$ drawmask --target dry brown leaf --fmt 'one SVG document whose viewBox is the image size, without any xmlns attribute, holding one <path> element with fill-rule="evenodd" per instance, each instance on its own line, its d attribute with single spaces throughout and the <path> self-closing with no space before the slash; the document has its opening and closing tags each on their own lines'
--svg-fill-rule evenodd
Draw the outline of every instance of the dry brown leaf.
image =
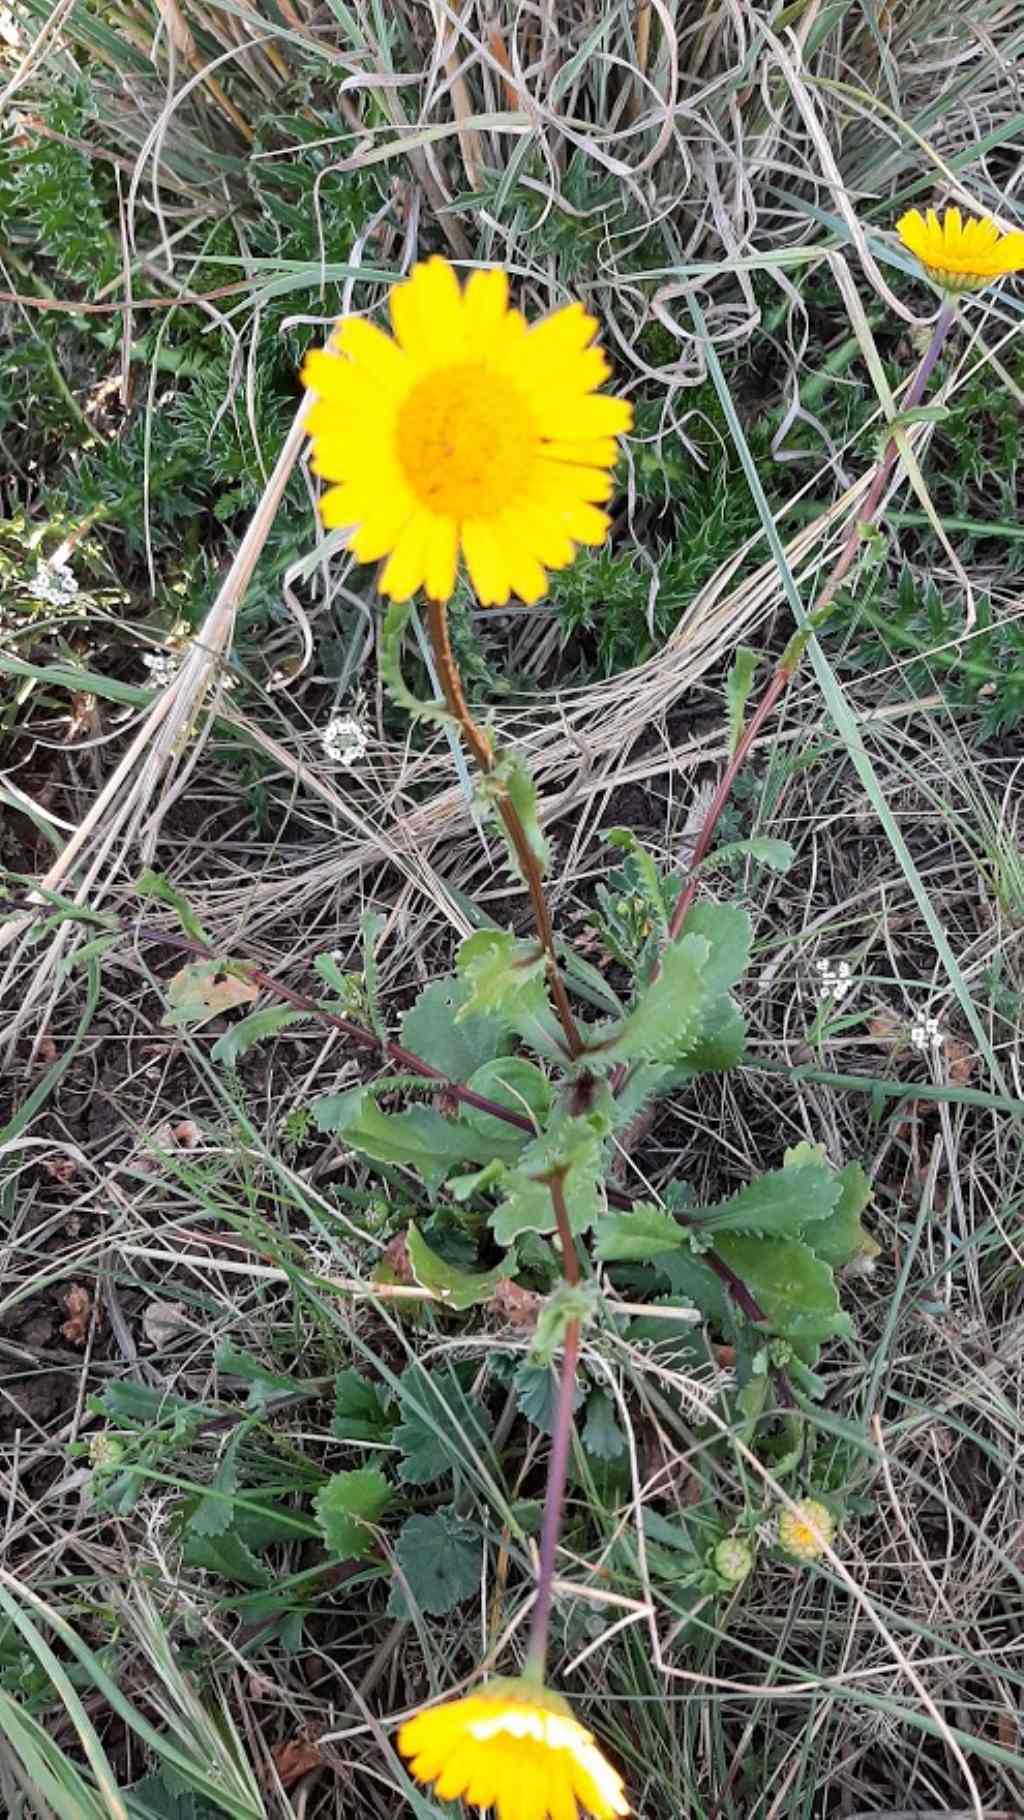
<svg viewBox="0 0 1024 1820">
<path fill-rule="evenodd" d="M 229 970 L 210 962 L 191 962 L 179 969 L 167 983 L 168 1003 L 176 1010 L 188 1009 L 197 1023 L 242 1005 L 251 1003 L 258 995 L 259 987 L 239 971 Z"/>
<path fill-rule="evenodd" d="M 143 1314 L 142 1321 L 143 1333 L 148 1343 L 159 1349 L 171 1343 L 192 1326 L 192 1321 L 188 1311 L 182 1303 L 154 1301 L 148 1305 Z"/>
<path fill-rule="evenodd" d="M 895 1012 L 885 1007 L 880 1007 L 869 1019 L 866 1027 L 868 1035 L 884 1046 L 892 1046 L 902 1042 L 905 1036 L 905 1020 L 901 1019 Z"/>
<path fill-rule="evenodd" d="M 194 65 L 197 60 L 197 52 L 194 38 L 177 0 L 158 0 L 158 9 L 166 25 L 173 44 L 187 62 Z"/>
<path fill-rule="evenodd" d="M 979 1060 L 977 1052 L 960 1039 L 952 1036 L 945 1036 L 943 1043 L 943 1051 L 948 1079 L 952 1084 L 967 1085 L 976 1074 Z"/>
<path fill-rule="evenodd" d="M 81 1285 L 72 1285 L 62 1300 L 62 1304 L 66 1310 L 68 1319 L 63 1323 L 61 1331 L 64 1338 L 70 1345 L 84 1346 L 88 1333 L 92 1307 L 92 1302 L 88 1291 Z"/>
<path fill-rule="evenodd" d="M 498 1282 L 488 1305 L 497 1315 L 511 1326 L 531 1329 L 535 1326 L 545 1299 L 542 1295 L 522 1287 L 510 1278 L 502 1278 Z"/>
<path fill-rule="evenodd" d="M 305 1739 L 292 1739 L 274 1747 L 271 1753 L 277 1775 L 286 1790 L 311 1770 L 323 1767 L 324 1761 L 316 1745 Z"/>
<path fill-rule="evenodd" d="M 385 1284 L 413 1285 L 417 1282 L 409 1256 L 405 1233 L 398 1233 L 387 1245 L 381 1255 L 374 1273 L 375 1280 Z"/>
<path fill-rule="evenodd" d="M 64 1154 L 43 1160 L 43 1169 L 52 1180 L 64 1185 L 70 1184 L 76 1177 L 78 1173 L 78 1160 L 71 1156 Z"/>
</svg>

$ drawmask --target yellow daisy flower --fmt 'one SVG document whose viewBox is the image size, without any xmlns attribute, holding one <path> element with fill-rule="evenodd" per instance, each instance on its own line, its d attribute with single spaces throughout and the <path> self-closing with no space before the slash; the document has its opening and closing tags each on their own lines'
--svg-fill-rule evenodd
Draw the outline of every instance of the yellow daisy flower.
<svg viewBox="0 0 1024 1820">
<path fill-rule="evenodd" d="M 779 1518 L 779 1543 L 786 1552 L 798 1560 L 808 1562 L 819 1558 L 831 1544 L 835 1531 L 834 1519 L 828 1509 L 819 1501 L 809 1498 L 798 1501 L 794 1510 L 784 1509 Z"/>
<path fill-rule="evenodd" d="M 629 1814 L 621 1777 L 600 1751 L 591 1733 L 574 1718 L 568 1705 L 560 1696 L 538 1685 L 512 1679 L 496 1679 L 468 1697 L 422 1711 L 401 1726 L 397 1745 L 418 1781 L 433 1786 L 442 1800 L 462 1799 L 472 1807 L 497 1809 L 497 1820 L 577 1820 L 580 1811 L 604 1820 Z"/>
<path fill-rule="evenodd" d="M 946 209 L 942 222 L 933 208 L 924 216 L 917 210 L 908 211 L 897 223 L 897 229 L 904 244 L 920 261 L 930 276 L 947 290 L 954 292 L 981 288 L 998 277 L 1024 269 L 1024 232 L 1002 234 L 995 222 L 989 219 L 963 221 L 959 208 Z"/>
<path fill-rule="evenodd" d="M 601 544 L 610 525 L 605 511 L 619 436 L 632 425 L 631 404 L 595 391 L 610 373 L 606 357 L 593 343 L 598 324 L 575 302 L 530 326 L 508 303 L 508 279 L 501 269 L 474 272 L 463 290 L 446 259 L 433 257 L 390 291 L 392 338 L 362 318 L 341 321 L 328 348 L 308 354 L 301 379 L 318 397 L 308 418 L 314 471 L 332 483 L 320 505 L 325 526 L 350 528 L 348 546 L 361 562 L 388 557 L 379 585 L 384 594 L 403 601 L 423 585 L 432 600 L 447 601 L 453 592 L 460 549 L 475 591 L 483 605 L 504 605 L 512 593 L 533 604 L 547 591 L 547 571 L 569 565 L 579 544 Z"/>
</svg>

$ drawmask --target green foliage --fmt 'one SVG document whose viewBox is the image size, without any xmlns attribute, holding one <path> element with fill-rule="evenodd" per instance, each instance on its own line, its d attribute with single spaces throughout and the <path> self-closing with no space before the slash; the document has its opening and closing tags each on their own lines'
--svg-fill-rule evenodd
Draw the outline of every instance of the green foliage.
<svg viewBox="0 0 1024 1820">
<path fill-rule="evenodd" d="M 432 1250 L 415 1226 L 410 1225 L 406 1237 L 409 1261 L 418 1284 L 437 1293 L 448 1307 L 458 1312 L 489 1301 L 493 1296 L 498 1283 L 507 1270 L 501 1265 L 486 1273 L 470 1273 L 453 1266 Z"/>
<path fill-rule="evenodd" d="M 606 1141 L 611 1128 L 609 1109 L 599 1102 L 593 1109 L 577 1117 L 558 1107 L 543 1134 L 524 1147 L 517 1166 L 506 1174 L 501 1183 L 503 1200 L 490 1219 L 496 1242 L 507 1247 L 525 1232 L 550 1233 L 557 1228 L 551 1185 L 554 1179 L 560 1179 L 571 1231 L 577 1236 L 592 1227 L 606 1208 L 603 1174 Z"/>
<path fill-rule="evenodd" d="M 433 982 L 425 988 L 402 1020 L 402 1042 L 411 1051 L 426 1058 L 452 1081 L 468 1081 L 477 1071 L 506 1051 L 510 1035 L 501 1017 L 468 1012 L 468 1004 L 472 991 L 471 983 L 464 979 L 447 978 Z"/>
<path fill-rule="evenodd" d="M 616 1406 L 607 1392 L 599 1389 L 592 1392 L 587 1401 L 585 1416 L 581 1433 L 582 1442 L 588 1453 L 601 1460 L 612 1460 L 618 1458 L 625 1450 L 626 1440 L 617 1418 Z"/>
<path fill-rule="evenodd" d="M 482 1542 L 476 1530 L 460 1518 L 454 1506 L 429 1515 L 414 1515 L 405 1522 L 395 1543 L 395 1558 L 404 1580 L 404 1586 L 396 1579 L 388 1609 L 396 1616 L 408 1615 L 410 1606 L 436 1616 L 446 1615 L 478 1592 L 483 1560 Z"/>
<path fill-rule="evenodd" d="M 984 594 L 976 599 L 977 625 L 965 637 L 963 602 L 959 589 L 944 595 L 931 579 L 922 579 L 906 564 L 895 586 L 890 586 L 884 569 L 875 570 L 868 587 L 839 601 L 826 638 L 840 670 L 874 673 L 884 661 L 900 664 L 900 692 L 928 694 L 939 687 L 947 706 L 976 715 L 982 736 L 1001 735 L 1019 726 L 1024 718 L 1024 624 L 1016 617 L 1000 617 Z"/>
<path fill-rule="evenodd" d="M 392 1438 L 402 1455 L 398 1470 L 401 1481 L 413 1485 L 430 1484 L 452 1472 L 464 1459 L 464 1441 L 478 1449 L 487 1445 L 478 1407 L 468 1398 L 459 1367 L 440 1365 L 429 1371 L 414 1361 L 403 1374 L 400 1389 L 400 1419 Z"/>
<path fill-rule="evenodd" d="M 492 810 L 505 837 L 512 869 L 516 876 L 524 879 L 523 867 L 513 842 L 509 839 L 498 811 L 503 800 L 512 804 L 527 846 L 542 876 L 547 870 L 550 858 L 549 846 L 541 828 L 538 811 L 538 795 L 535 783 L 528 769 L 513 753 L 496 753 L 493 768 L 480 779 L 477 788 L 478 799 Z"/>
<path fill-rule="evenodd" d="M 541 1432 L 548 1435 L 552 1434 L 557 1396 L 557 1377 L 550 1365 L 537 1365 L 526 1362 L 517 1369 L 514 1381 L 518 1407 L 526 1419 Z M 574 1410 L 582 1404 L 585 1394 L 583 1386 L 577 1381 L 574 1390 Z"/>
<path fill-rule="evenodd" d="M 267 1007 L 240 1020 L 221 1036 L 213 1047 L 212 1059 L 227 1067 L 233 1067 L 250 1048 L 296 1023 L 309 1022 L 309 1013 L 277 1007 Z"/>
<path fill-rule="evenodd" d="M 686 1051 L 688 1041 L 696 1035 L 710 995 L 705 983 L 705 970 L 711 951 L 708 942 L 700 935 L 687 934 L 667 948 L 658 978 L 643 990 L 630 1014 L 616 1025 L 605 1025 L 594 1031 L 586 1052 L 588 1062 L 604 1067 L 635 1060 L 667 1061 Z"/>
<path fill-rule="evenodd" d="M 350 1366 L 336 1375 L 334 1390 L 334 1412 L 332 1431 L 338 1439 L 352 1443 L 365 1442 L 378 1443 L 389 1438 L 393 1424 L 376 1386 Z"/>
<path fill-rule="evenodd" d="M 571 286 L 599 270 L 612 254 L 618 271 L 638 271 L 660 262 L 664 255 L 661 232 L 640 208 L 631 189 L 580 149 L 572 152 L 555 188 L 547 164 L 536 154 L 525 159 L 511 183 L 507 172 L 485 172 L 479 190 L 457 198 L 453 209 L 474 217 L 482 207 L 501 223 L 504 231 L 527 239 L 533 259 L 552 260 L 563 284 Z"/>
<path fill-rule="evenodd" d="M 315 1499 L 316 1516 L 326 1547 L 331 1554 L 345 1559 L 360 1558 L 372 1552 L 374 1545 L 373 1528 L 391 1500 L 391 1488 L 381 1472 L 370 1468 L 334 1473 Z"/>
<path fill-rule="evenodd" d="M 727 704 L 730 754 L 735 753 L 743 732 L 746 706 L 750 696 L 758 661 L 757 654 L 747 647 L 738 647 L 726 680 L 726 700 Z"/>
<path fill-rule="evenodd" d="M 729 1201 L 700 1211 L 694 1220 L 699 1233 L 743 1232 L 758 1237 L 796 1237 L 804 1234 L 805 1228 L 824 1220 L 834 1211 L 840 1196 L 839 1181 L 823 1162 L 807 1161 L 764 1176 L 742 1189 Z"/>
<path fill-rule="evenodd" d="M 326 1096 L 314 1102 L 313 1111 L 319 1129 L 339 1134 L 355 1150 L 376 1162 L 414 1166 L 431 1192 L 437 1189 L 453 1169 L 469 1163 L 482 1163 L 492 1158 L 495 1142 L 473 1129 L 466 1121 L 446 1118 L 432 1106 L 415 1105 L 403 1112 L 388 1115 L 380 1110 L 369 1088 L 360 1087 L 343 1094 Z M 514 1134 L 500 1141 L 507 1154 L 514 1155 L 520 1145 Z"/>
<path fill-rule="evenodd" d="M 595 1239 L 595 1254 L 604 1263 L 635 1261 L 640 1262 L 676 1250 L 686 1241 L 686 1232 L 671 1213 L 665 1212 L 651 1204 L 637 1203 L 626 1212 L 610 1211 L 603 1220 Z"/>
</svg>

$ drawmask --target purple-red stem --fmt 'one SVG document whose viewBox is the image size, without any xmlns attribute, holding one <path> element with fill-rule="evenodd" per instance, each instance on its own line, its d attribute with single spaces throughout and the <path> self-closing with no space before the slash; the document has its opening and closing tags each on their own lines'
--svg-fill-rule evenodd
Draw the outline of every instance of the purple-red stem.
<svg viewBox="0 0 1024 1820">
<path fill-rule="evenodd" d="M 552 1605 L 556 1558 L 562 1520 L 575 1397 L 576 1373 L 580 1344 L 580 1323 L 573 1319 L 566 1324 L 552 1438 L 539 1557 L 538 1579 L 525 1672 L 538 1680 L 543 1680 Z M 564 1279 L 571 1285 L 579 1281 L 579 1260 L 565 1198 L 563 1177 L 555 1176 L 549 1184 L 560 1243 Z"/>
</svg>

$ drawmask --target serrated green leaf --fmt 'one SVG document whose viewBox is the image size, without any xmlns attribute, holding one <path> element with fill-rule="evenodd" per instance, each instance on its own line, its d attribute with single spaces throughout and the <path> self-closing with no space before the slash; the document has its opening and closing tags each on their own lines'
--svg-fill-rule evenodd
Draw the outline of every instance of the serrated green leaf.
<svg viewBox="0 0 1024 1820">
<path fill-rule="evenodd" d="M 501 1278 L 509 1274 L 509 1266 L 503 1263 L 486 1273 L 471 1273 L 457 1268 L 438 1255 L 425 1241 L 415 1225 L 410 1225 L 406 1235 L 407 1252 L 416 1280 L 421 1286 L 437 1293 L 449 1307 L 460 1312 L 490 1300 Z"/>
<path fill-rule="evenodd" d="M 642 990 L 632 1010 L 619 1025 L 598 1025 L 591 1033 L 585 1052 L 586 1063 L 604 1068 L 628 1060 L 668 1061 L 697 1035 L 709 995 L 704 972 L 711 953 L 710 943 L 700 935 L 688 933 L 665 949 L 661 971 L 656 980 Z"/>
<path fill-rule="evenodd" d="M 457 1202 L 462 1203 L 495 1186 L 504 1180 L 508 1172 L 508 1165 L 501 1159 L 495 1159 L 478 1171 L 448 1178 L 447 1190 Z"/>
<path fill-rule="evenodd" d="M 712 1003 L 705 1014 L 701 1028 L 695 1037 L 684 1046 L 686 1052 L 676 1059 L 669 1070 L 673 1085 L 680 1085 L 701 1074 L 726 1072 L 737 1065 L 742 1058 L 746 1047 L 747 1029 L 746 1022 L 731 997 L 725 995 Z"/>
<path fill-rule="evenodd" d="M 638 1203 L 627 1211 L 609 1211 L 602 1219 L 595 1238 L 595 1257 L 602 1262 L 642 1262 L 688 1244 L 688 1231 L 669 1213 L 649 1203 Z"/>
<path fill-rule="evenodd" d="M 408 1615 L 410 1600 L 413 1607 L 435 1616 L 444 1616 L 478 1592 L 483 1564 L 483 1548 L 481 1538 L 458 1514 L 453 1507 L 430 1515 L 413 1515 L 403 1525 L 395 1545 L 395 1556 L 404 1577 L 405 1587 L 396 1582 L 389 1605 L 391 1615 Z"/>
<path fill-rule="evenodd" d="M 403 1374 L 399 1390 L 401 1421 L 394 1429 L 392 1439 L 403 1455 L 399 1468 L 399 1477 L 407 1484 L 428 1484 L 452 1470 L 465 1456 L 463 1438 L 478 1450 L 486 1441 L 481 1433 L 479 1414 L 466 1397 L 456 1368 L 446 1364 L 428 1372 L 414 1360 Z"/>
<path fill-rule="evenodd" d="M 759 660 L 757 653 L 746 647 L 736 647 L 732 664 L 727 674 L 725 687 L 729 736 L 729 755 L 734 754 L 743 732 L 746 707 Z"/>
<path fill-rule="evenodd" d="M 310 1013 L 273 1007 L 249 1014 L 229 1028 L 214 1044 L 211 1054 L 214 1061 L 230 1067 L 255 1044 L 298 1022 L 308 1021 Z"/>
<path fill-rule="evenodd" d="M 515 1372 L 514 1382 L 519 1409 L 528 1421 L 541 1432 L 549 1436 L 552 1434 L 558 1393 L 558 1375 L 549 1366 L 536 1366 L 525 1361 Z M 578 1409 L 586 1392 L 578 1379 L 574 1386 L 573 1409 Z"/>
<path fill-rule="evenodd" d="M 231 1527 L 234 1515 L 233 1497 L 238 1485 L 237 1457 L 242 1436 L 240 1432 L 225 1449 L 207 1493 L 203 1495 L 187 1520 L 187 1528 L 195 1535 L 207 1538 L 223 1536 Z"/>
<path fill-rule="evenodd" d="M 714 849 L 702 864 L 701 871 L 712 869 L 719 864 L 738 858 L 748 857 L 782 875 L 790 870 L 796 858 L 795 848 L 787 841 L 775 837 L 757 836 L 727 843 Z"/>
<path fill-rule="evenodd" d="M 247 1541 L 230 1528 L 224 1534 L 209 1536 L 186 1533 L 182 1543 L 182 1560 L 185 1565 L 203 1571 L 213 1573 L 226 1580 L 250 1587 L 266 1587 L 271 1581 L 271 1571 L 260 1562 Z"/>
<path fill-rule="evenodd" d="M 452 977 L 433 982 L 425 988 L 402 1020 L 402 1041 L 404 1046 L 440 1070 L 452 1081 L 465 1082 L 482 1066 L 507 1051 L 509 1040 L 507 1023 L 497 1017 L 468 1014 L 466 1008 L 473 989 L 467 980 Z"/>
<path fill-rule="evenodd" d="M 215 1404 L 192 1401 L 170 1390 L 159 1389 L 125 1378 L 105 1386 L 101 1394 L 94 1399 L 96 1410 L 115 1424 L 147 1428 L 179 1420 L 193 1426 L 218 1414 Z"/>
<path fill-rule="evenodd" d="M 592 1392 L 588 1400 L 581 1436 L 584 1448 L 597 1459 L 608 1460 L 618 1458 L 625 1449 L 626 1439 L 618 1422 L 616 1408 L 611 1398 L 605 1391 L 599 1389 Z"/>
<path fill-rule="evenodd" d="M 808 1225 L 825 1220 L 835 1210 L 840 1194 L 839 1184 L 833 1172 L 821 1162 L 813 1160 L 767 1174 L 747 1185 L 728 1201 L 700 1210 L 696 1222 L 700 1234 L 718 1235 L 727 1231 L 785 1238 L 798 1238 Z"/>
<path fill-rule="evenodd" d="M 185 933 L 193 939 L 206 945 L 212 945 L 210 937 L 183 894 L 162 875 L 150 869 L 146 869 L 135 882 L 134 888 L 138 895 L 154 899 L 167 905 L 174 910 Z"/>
<path fill-rule="evenodd" d="M 375 955 L 375 942 L 388 920 L 382 912 L 365 911 L 360 920 L 360 934 L 362 947 L 364 976 L 366 985 L 366 1000 L 373 1030 L 383 1042 L 387 1034 L 386 1022 L 380 1009 L 377 967 Z"/>
<path fill-rule="evenodd" d="M 381 680 L 394 702 L 414 719 L 426 719 L 440 724 L 455 725 L 454 718 L 443 703 L 423 701 L 415 696 L 405 682 L 401 668 L 401 651 L 405 629 L 414 609 L 414 600 L 395 602 L 389 606 L 378 634 L 378 669 Z"/>
<path fill-rule="evenodd" d="M 391 1417 L 382 1402 L 376 1387 L 354 1368 L 350 1367 L 338 1373 L 335 1379 L 334 1412 L 332 1423 L 332 1434 L 338 1439 L 349 1442 L 379 1442 L 389 1437 L 392 1425 Z"/>
<path fill-rule="evenodd" d="M 348 981 L 333 953 L 326 950 L 314 957 L 313 965 L 315 970 L 338 999 L 345 1000 L 348 992 Z"/>
<path fill-rule="evenodd" d="M 215 1357 L 218 1373 L 222 1376 L 242 1377 L 245 1381 L 279 1391 L 295 1391 L 303 1381 L 287 1373 L 276 1372 L 257 1356 L 235 1346 L 230 1342 L 223 1342 L 217 1346 Z"/>
<path fill-rule="evenodd" d="M 673 1294 L 684 1298 L 696 1308 L 705 1319 L 719 1325 L 730 1320 L 731 1305 L 724 1283 L 700 1255 L 685 1248 L 659 1258 L 657 1267 L 660 1275 L 666 1279 Z"/>
<path fill-rule="evenodd" d="M 506 843 L 512 868 L 516 876 L 527 882 L 515 847 L 498 813 L 498 807 L 503 799 L 511 804 L 526 840 L 527 846 L 543 875 L 547 869 L 550 857 L 548 844 L 540 825 L 536 784 L 526 765 L 512 753 L 496 753 L 493 768 L 479 780 L 476 792 L 478 799 L 494 811 Z"/>
<path fill-rule="evenodd" d="M 566 1330 L 571 1322 L 585 1327 L 596 1313 L 601 1304 L 601 1293 L 595 1281 L 571 1283 L 563 1279 L 548 1294 L 538 1316 L 528 1355 L 531 1364 L 550 1366 L 564 1341 Z"/>
<path fill-rule="evenodd" d="M 709 952 L 702 968 L 702 977 L 709 1004 L 717 1001 L 741 979 L 749 963 L 752 938 L 752 924 L 749 914 L 738 905 L 700 900 L 691 907 L 684 921 L 682 936 L 699 936 L 708 943 Z"/>
<path fill-rule="evenodd" d="M 466 1084 L 479 1094 L 533 1121 L 538 1129 L 546 1124 L 551 1111 L 552 1089 L 546 1077 L 538 1067 L 523 1058 L 512 1056 L 500 1056 L 485 1063 L 474 1071 Z M 506 1122 L 471 1105 L 465 1105 L 461 1111 L 462 1118 L 484 1137 L 500 1139 L 503 1148 L 507 1146 L 510 1128 Z"/>
<path fill-rule="evenodd" d="M 771 1328 L 792 1341 L 818 1342 L 850 1331 L 850 1320 L 841 1310 L 831 1269 L 799 1239 L 761 1239 L 729 1231 L 716 1238 L 716 1250 L 760 1305 Z"/>
<path fill-rule="evenodd" d="M 375 1546 L 371 1527 L 378 1519 L 391 1499 L 391 1489 L 382 1473 L 373 1468 L 334 1473 L 314 1500 L 314 1513 L 328 1551 L 333 1555 L 348 1559 L 365 1557 Z"/>
<path fill-rule="evenodd" d="M 458 950 L 457 961 L 460 976 L 469 986 L 470 996 L 457 1015 L 459 1023 L 472 1015 L 498 1015 L 506 1019 L 513 1011 L 518 1015 L 526 1004 L 546 1004 L 543 988 L 545 969 L 545 957 L 536 943 L 518 940 L 509 930 L 480 929 L 465 939 Z"/>
<path fill-rule="evenodd" d="M 862 1225 L 860 1215 L 871 1200 L 871 1186 L 861 1164 L 853 1162 L 837 1173 L 836 1179 L 839 1189 L 838 1201 L 828 1220 L 811 1228 L 804 1235 L 805 1241 L 817 1256 L 834 1269 L 843 1269 L 857 1258 L 870 1259 L 878 1255 L 880 1247 Z"/>
<path fill-rule="evenodd" d="M 459 1121 L 449 1120 L 433 1107 L 417 1105 L 395 1115 L 381 1112 L 368 1088 L 358 1087 L 345 1094 L 328 1096 L 313 1102 L 312 1112 L 319 1129 L 338 1132 L 352 1148 L 378 1162 L 415 1166 L 428 1189 L 435 1192 L 452 1170 L 466 1163 L 479 1163 L 491 1157 L 495 1144 Z M 513 1155 L 517 1146 L 508 1146 Z"/>
<path fill-rule="evenodd" d="M 611 1126 L 612 1101 L 606 1087 L 590 1112 L 581 1116 L 556 1115 L 547 1131 L 524 1148 L 515 1167 L 509 1170 L 502 1183 L 504 1198 L 489 1220 L 497 1243 L 507 1248 L 523 1232 L 553 1233 L 557 1226 L 550 1185 L 553 1176 L 561 1176 L 571 1231 L 577 1235 L 589 1229 L 605 1212 L 604 1145 Z"/>
</svg>

